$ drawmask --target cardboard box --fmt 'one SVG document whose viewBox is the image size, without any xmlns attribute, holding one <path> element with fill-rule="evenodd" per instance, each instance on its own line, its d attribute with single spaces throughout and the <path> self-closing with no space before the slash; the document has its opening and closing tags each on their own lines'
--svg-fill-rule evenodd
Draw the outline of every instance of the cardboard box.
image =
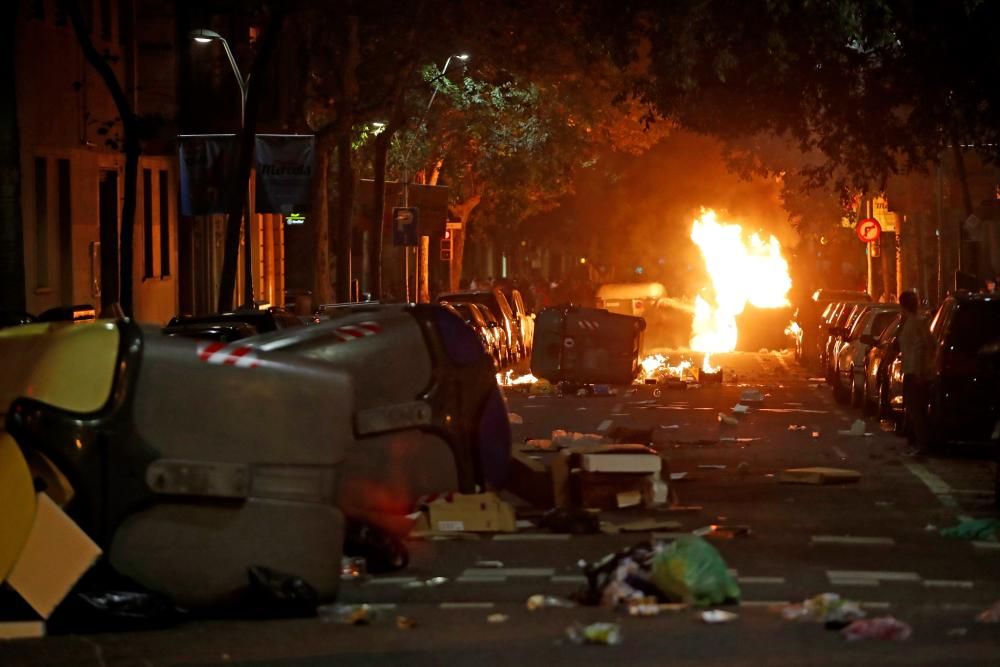
<svg viewBox="0 0 1000 667">
<path fill-rule="evenodd" d="M 477 494 L 455 494 L 451 502 L 440 500 L 426 506 L 413 529 L 419 532 L 431 531 L 446 532 L 516 532 L 516 517 L 512 506 L 491 492 Z"/>
<path fill-rule="evenodd" d="M 583 455 L 638 455 L 656 457 L 662 468 L 662 461 L 656 451 L 646 445 L 630 444 L 592 444 L 563 449 L 551 462 L 551 470 L 553 498 L 556 507 L 596 507 L 617 508 L 615 497 L 619 491 L 641 490 L 641 481 L 636 482 L 635 478 L 642 479 L 650 473 L 586 473 L 590 475 L 624 476 L 624 479 L 588 478 L 587 483 L 597 485 L 593 490 L 593 495 L 588 496 L 590 502 L 600 502 L 596 505 L 588 504 L 581 494 L 583 488 L 578 480 L 571 485 L 571 476 L 575 477 L 578 473 L 572 472 L 580 469 Z M 612 487 L 616 488 L 609 502 L 607 494 Z"/>
<path fill-rule="evenodd" d="M 535 506 L 541 508 L 553 508 L 553 489 L 549 467 L 542 461 L 523 452 L 514 452 L 511 457 L 506 486 L 507 490 Z"/>
<path fill-rule="evenodd" d="M 662 467 L 662 462 L 659 456 L 655 454 L 605 453 L 594 453 L 581 455 L 581 468 L 588 472 L 627 473 L 659 473 Z"/>
<path fill-rule="evenodd" d="M 648 474 L 640 473 L 592 473 L 584 471 L 578 471 L 573 474 L 573 498 L 579 507 L 603 509 L 609 510 L 641 505 L 642 499 L 642 489 Z"/>
</svg>

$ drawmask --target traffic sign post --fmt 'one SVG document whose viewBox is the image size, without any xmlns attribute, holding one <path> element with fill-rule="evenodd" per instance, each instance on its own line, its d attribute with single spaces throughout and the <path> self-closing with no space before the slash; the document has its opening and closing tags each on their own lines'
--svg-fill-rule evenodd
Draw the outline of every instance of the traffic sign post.
<svg viewBox="0 0 1000 667">
<path fill-rule="evenodd" d="M 855 228 L 859 240 L 865 243 L 872 243 L 878 240 L 881 234 L 881 227 L 878 221 L 874 218 L 864 218 L 858 222 Z"/>
<path fill-rule="evenodd" d="M 393 244 L 397 246 L 414 247 L 418 245 L 418 237 L 419 209 L 415 207 L 395 207 L 392 211 Z"/>
</svg>

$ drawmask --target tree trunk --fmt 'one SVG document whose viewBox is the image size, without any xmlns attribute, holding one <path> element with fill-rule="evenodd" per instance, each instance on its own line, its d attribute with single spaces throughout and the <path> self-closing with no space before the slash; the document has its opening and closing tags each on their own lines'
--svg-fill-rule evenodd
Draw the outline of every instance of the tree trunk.
<svg viewBox="0 0 1000 667">
<path fill-rule="evenodd" d="M 261 92 L 257 82 L 261 81 L 264 71 L 275 49 L 288 7 L 285 3 L 274 3 L 270 19 L 260 39 L 259 48 L 246 83 L 246 101 L 244 107 L 244 122 L 238 136 L 237 168 L 230 181 L 225 246 L 218 304 L 219 313 L 233 310 L 233 305 L 239 249 L 241 222 L 245 211 L 248 218 L 250 211 L 246 209 L 248 191 L 253 160 L 255 135 L 259 100 Z M 250 223 L 247 219 L 244 228 L 247 240 L 246 253 L 252 253 Z"/>
<path fill-rule="evenodd" d="M 388 128 L 376 137 L 375 144 L 373 196 L 373 214 L 371 234 L 369 267 L 370 271 L 369 282 L 372 298 L 379 301 L 382 297 L 382 257 L 384 224 L 385 192 L 385 179 L 390 133 Z"/>
<path fill-rule="evenodd" d="M 0 97 L 0 309 L 22 311 L 26 309 L 25 294 L 25 280 L 21 210 L 19 130 L 17 119 L 16 92 L 16 38 L 17 16 L 21 3 L 14 3 L 0 33 L 3 44 L 0 59 L 0 76 L 3 82 L 3 93 Z"/>
<path fill-rule="evenodd" d="M 338 302 L 344 303 L 351 300 L 352 260 L 352 224 L 355 182 L 352 155 L 353 150 L 350 131 L 340 133 L 337 152 L 338 162 L 337 224 L 336 247 L 337 256 L 335 293 Z"/>
<path fill-rule="evenodd" d="M 120 82 L 108 61 L 95 48 L 78 3 L 68 0 L 60 0 L 60 6 L 69 19 L 86 60 L 102 79 L 114 103 L 122 124 L 125 164 L 123 200 L 120 239 L 119 292 L 117 296 L 124 314 L 129 317 L 134 315 L 133 292 L 133 279 L 134 231 L 138 163 L 141 152 L 138 136 L 138 122 Z M 102 298 L 102 302 L 116 296 L 112 294 Z M 111 237 L 110 233 L 101 235 L 102 239 Z M 105 287 L 102 283 L 102 296 Z M 114 236 L 118 237 L 117 229 Z"/>
<path fill-rule="evenodd" d="M 481 201 L 481 195 L 476 194 L 462 202 L 449 207 L 451 212 L 461 220 L 462 227 L 459 233 L 455 235 L 452 248 L 453 258 L 452 282 L 451 289 L 456 292 L 464 270 L 464 252 L 465 242 L 468 235 L 468 223 L 474 210 Z"/>
</svg>

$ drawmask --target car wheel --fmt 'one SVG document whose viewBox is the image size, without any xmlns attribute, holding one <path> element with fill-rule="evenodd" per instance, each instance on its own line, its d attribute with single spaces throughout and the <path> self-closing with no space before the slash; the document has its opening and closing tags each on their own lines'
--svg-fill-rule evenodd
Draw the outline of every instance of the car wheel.
<svg viewBox="0 0 1000 667">
<path fill-rule="evenodd" d="M 850 396 L 850 403 L 853 408 L 862 408 L 865 402 L 864 389 L 864 380 L 863 375 L 860 379 L 855 373 L 852 367 L 850 375 L 851 379 Z"/>
<path fill-rule="evenodd" d="M 847 403 L 849 397 L 848 392 L 843 386 L 839 374 L 836 374 L 832 380 L 834 398 L 838 403 L 843 404 Z"/>
<path fill-rule="evenodd" d="M 877 410 L 877 406 L 876 397 L 873 397 L 872 393 L 869 389 L 868 385 L 867 372 L 863 384 L 863 388 L 862 411 L 865 416 L 872 416 L 876 414 Z"/>
</svg>

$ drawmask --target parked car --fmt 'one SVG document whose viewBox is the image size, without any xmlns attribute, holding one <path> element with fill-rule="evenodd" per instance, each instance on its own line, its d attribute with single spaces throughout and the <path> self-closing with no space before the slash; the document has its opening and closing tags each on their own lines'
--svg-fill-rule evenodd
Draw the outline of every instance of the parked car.
<svg viewBox="0 0 1000 667">
<path fill-rule="evenodd" d="M 230 342 L 258 334 L 291 328 L 304 326 L 303 321 L 296 316 L 280 308 L 269 308 L 265 310 L 246 310 L 197 316 L 183 315 L 172 318 L 163 330 L 164 334 L 169 335 L 212 340 L 224 342 Z"/>
<path fill-rule="evenodd" d="M 996 425 L 1000 417 L 1000 397 L 996 390 L 998 385 L 997 366 L 991 362 L 991 351 L 1000 337 L 1000 298 L 980 294 L 960 293 L 948 297 L 939 308 L 930 325 L 930 330 L 936 344 L 934 375 L 930 390 L 929 421 L 932 444 L 940 445 L 956 442 L 970 442 L 981 443 L 991 440 Z"/>
<path fill-rule="evenodd" d="M 845 319 L 843 325 L 837 335 L 831 337 L 831 342 L 830 351 L 827 360 L 827 366 L 826 373 L 832 385 L 835 385 L 835 381 L 839 370 L 838 365 L 840 351 L 847 342 L 849 336 L 855 325 L 867 311 L 871 308 L 871 304 L 858 304 L 851 307 L 849 313 Z"/>
<path fill-rule="evenodd" d="M 505 326 L 512 361 L 517 361 L 525 357 L 527 352 L 521 333 L 522 325 L 520 317 L 516 315 L 507 298 L 499 288 L 488 290 L 447 293 L 440 294 L 437 298 L 437 302 L 471 302 L 486 305 Z"/>
<path fill-rule="evenodd" d="M 533 347 L 535 323 L 534 316 L 527 308 L 519 290 L 512 288 L 509 300 L 517 323 L 523 349 L 523 356 L 530 356 Z"/>
<path fill-rule="evenodd" d="M 869 302 L 840 302 L 834 309 L 829 319 L 829 323 L 826 328 L 826 336 L 821 347 L 820 368 L 828 382 L 832 384 L 833 380 L 833 368 L 832 360 L 835 353 L 835 347 L 841 337 L 846 335 L 851 316 L 855 313 L 858 306 L 867 306 Z"/>
<path fill-rule="evenodd" d="M 494 330 L 490 326 L 483 317 L 478 305 L 466 302 L 450 303 L 444 302 L 443 306 L 451 310 L 475 331 L 485 351 L 490 355 L 498 369 L 502 367 L 502 361 L 500 357 L 500 350 Z"/>
<path fill-rule="evenodd" d="M 826 340 L 825 330 L 820 328 L 823 323 L 825 315 L 829 312 L 832 303 L 850 301 L 855 302 L 872 300 L 866 292 L 849 290 L 833 290 L 825 288 L 820 288 L 813 293 L 810 298 L 800 305 L 796 317 L 796 321 L 802 330 L 801 357 L 807 364 L 814 364 L 820 355 L 820 343 Z"/>
<path fill-rule="evenodd" d="M 477 303 L 472 305 L 477 308 L 485 321 L 492 332 L 498 350 L 501 368 L 511 364 L 512 358 L 510 348 L 510 343 L 508 338 L 507 329 L 493 311 L 486 305 Z"/>
<path fill-rule="evenodd" d="M 834 397 L 840 402 L 849 402 L 854 407 L 861 407 L 864 396 L 865 368 L 869 348 L 900 313 L 900 308 L 897 303 L 871 306 L 855 323 L 838 352 L 834 385 Z"/>
<path fill-rule="evenodd" d="M 889 384 L 891 379 L 889 373 L 892 363 L 898 355 L 898 335 L 901 324 L 901 316 L 897 315 L 883 331 L 877 339 L 871 341 L 865 362 L 865 380 L 863 389 L 862 406 L 865 415 L 875 415 L 885 419 L 891 418 L 893 414 L 890 404 Z"/>
</svg>

